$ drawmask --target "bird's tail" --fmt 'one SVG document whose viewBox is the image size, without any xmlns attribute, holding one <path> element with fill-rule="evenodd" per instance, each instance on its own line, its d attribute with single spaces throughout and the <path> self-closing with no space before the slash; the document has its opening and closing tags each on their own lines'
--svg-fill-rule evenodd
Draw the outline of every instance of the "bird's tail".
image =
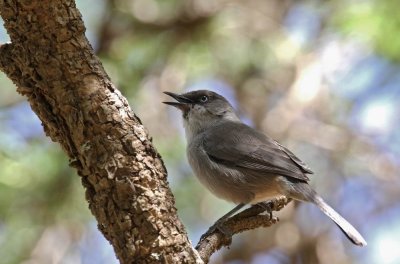
<svg viewBox="0 0 400 264">
<path fill-rule="evenodd" d="M 312 200 L 313 203 L 318 206 L 320 210 L 333 220 L 342 231 L 353 244 L 360 246 L 365 246 L 368 244 L 367 243 L 360 233 L 346 220 L 323 200 L 321 197 L 316 194 L 315 194 Z"/>
</svg>

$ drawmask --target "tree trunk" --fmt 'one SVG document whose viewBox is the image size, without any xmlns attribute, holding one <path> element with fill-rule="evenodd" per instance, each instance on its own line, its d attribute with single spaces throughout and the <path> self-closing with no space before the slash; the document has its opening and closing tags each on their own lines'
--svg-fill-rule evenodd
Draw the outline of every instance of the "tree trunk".
<svg viewBox="0 0 400 264">
<path fill-rule="evenodd" d="M 189 241 L 185 230 L 176 213 L 173 196 L 168 186 L 166 170 L 159 155 L 152 145 L 148 136 L 138 117 L 131 111 L 127 101 L 113 85 L 93 51 L 84 34 L 85 28 L 80 15 L 73 0 L 62 0 L 58 1 L 0 0 L 0 11 L 12 43 L 1 45 L 0 50 L 0 68 L 18 86 L 17 91 L 26 96 L 33 110 L 41 120 L 46 134 L 54 141 L 60 144 L 69 157 L 71 166 L 75 167 L 82 180 L 90 210 L 98 222 L 98 227 L 114 248 L 116 254 L 121 263 L 202 263 Z"/>
</svg>

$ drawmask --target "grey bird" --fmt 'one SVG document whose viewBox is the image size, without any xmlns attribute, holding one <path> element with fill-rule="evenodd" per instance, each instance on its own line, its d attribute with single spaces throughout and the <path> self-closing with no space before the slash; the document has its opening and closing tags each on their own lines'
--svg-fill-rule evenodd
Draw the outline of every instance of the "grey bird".
<svg viewBox="0 0 400 264">
<path fill-rule="evenodd" d="M 246 204 L 255 204 L 273 199 L 282 196 L 296 200 L 315 204 L 318 208 L 335 222 L 352 243 L 359 246 L 367 245 L 366 241 L 354 227 L 326 203 L 308 184 L 309 179 L 307 175 L 313 173 L 310 168 L 288 149 L 269 137 L 242 123 L 229 102 L 222 96 L 214 92 L 206 90 L 199 90 L 181 94 L 177 94 L 169 92 L 164 93 L 174 98 L 177 102 L 163 102 L 167 104 L 176 107 L 182 111 L 187 142 L 187 157 L 192 169 L 199 180 L 214 194 L 218 197 L 237 204 L 234 209 L 217 221 L 222 221 L 235 213 Z"/>
</svg>

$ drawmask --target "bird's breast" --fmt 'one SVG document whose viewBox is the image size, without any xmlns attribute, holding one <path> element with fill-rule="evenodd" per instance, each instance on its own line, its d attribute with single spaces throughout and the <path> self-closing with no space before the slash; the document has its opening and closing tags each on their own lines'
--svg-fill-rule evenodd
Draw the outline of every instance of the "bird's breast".
<svg viewBox="0 0 400 264">
<path fill-rule="evenodd" d="M 202 147 L 201 142 L 197 142 L 194 139 L 187 149 L 187 155 L 189 163 L 194 173 L 201 183 L 215 195 L 220 198 L 235 203 L 249 203 L 254 197 L 254 195 L 243 180 L 244 176 L 240 171 L 223 166 L 212 161 Z"/>
</svg>

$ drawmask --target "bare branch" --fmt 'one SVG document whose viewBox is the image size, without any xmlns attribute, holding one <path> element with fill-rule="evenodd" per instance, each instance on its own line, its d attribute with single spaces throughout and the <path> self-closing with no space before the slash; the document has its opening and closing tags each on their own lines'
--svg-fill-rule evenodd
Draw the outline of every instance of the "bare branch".
<svg viewBox="0 0 400 264">
<path fill-rule="evenodd" d="M 167 181 L 167 174 L 162 160 L 153 146 L 145 129 L 138 118 L 132 111 L 127 101 L 112 83 L 92 49 L 84 34 L 85 28 L 80 13 L 72 0 L 51 1 L 0 0 L 0 13 L 12 43 L 0 46 L 0 68 L 18 86 L 17 91 L 26 96 L 33 110 L 41 120 L 46 134 L 54 141 L 59 143 L 70 159 L 70 165 L 76 168 L 86 192 L 86 197 L 90 210 L 97 220 L 99 229 L 111 244 L 121 263 L 202 263 L 201 259 L 191 245 L 184 228 L 176 213 L 175 202 Z"/>
<path fill-rule="evenodd" d="M 231 244 L 233 235 L 249 230 L 261 227 L 268 227 L 278 222 L 280 220 L 276 217 L 272 217 L 272 211 L 279 211 L 292 200 L 283 197 L 282 198 L 270 201 L 266 207 L 255 205 L 235 215 L 222 224 L 223 230 L 229 230 L 230 234 L 226 234 L 220 231 L 219 229 L 212 227 L 202 236 L 196 247 L 203 261 L 207 263 L 212 254 L 224 246 L 228 246 Z M 271 210 L 271 215 L 262 215 L 267 209 L 268 206 Z"/>
</svg>

